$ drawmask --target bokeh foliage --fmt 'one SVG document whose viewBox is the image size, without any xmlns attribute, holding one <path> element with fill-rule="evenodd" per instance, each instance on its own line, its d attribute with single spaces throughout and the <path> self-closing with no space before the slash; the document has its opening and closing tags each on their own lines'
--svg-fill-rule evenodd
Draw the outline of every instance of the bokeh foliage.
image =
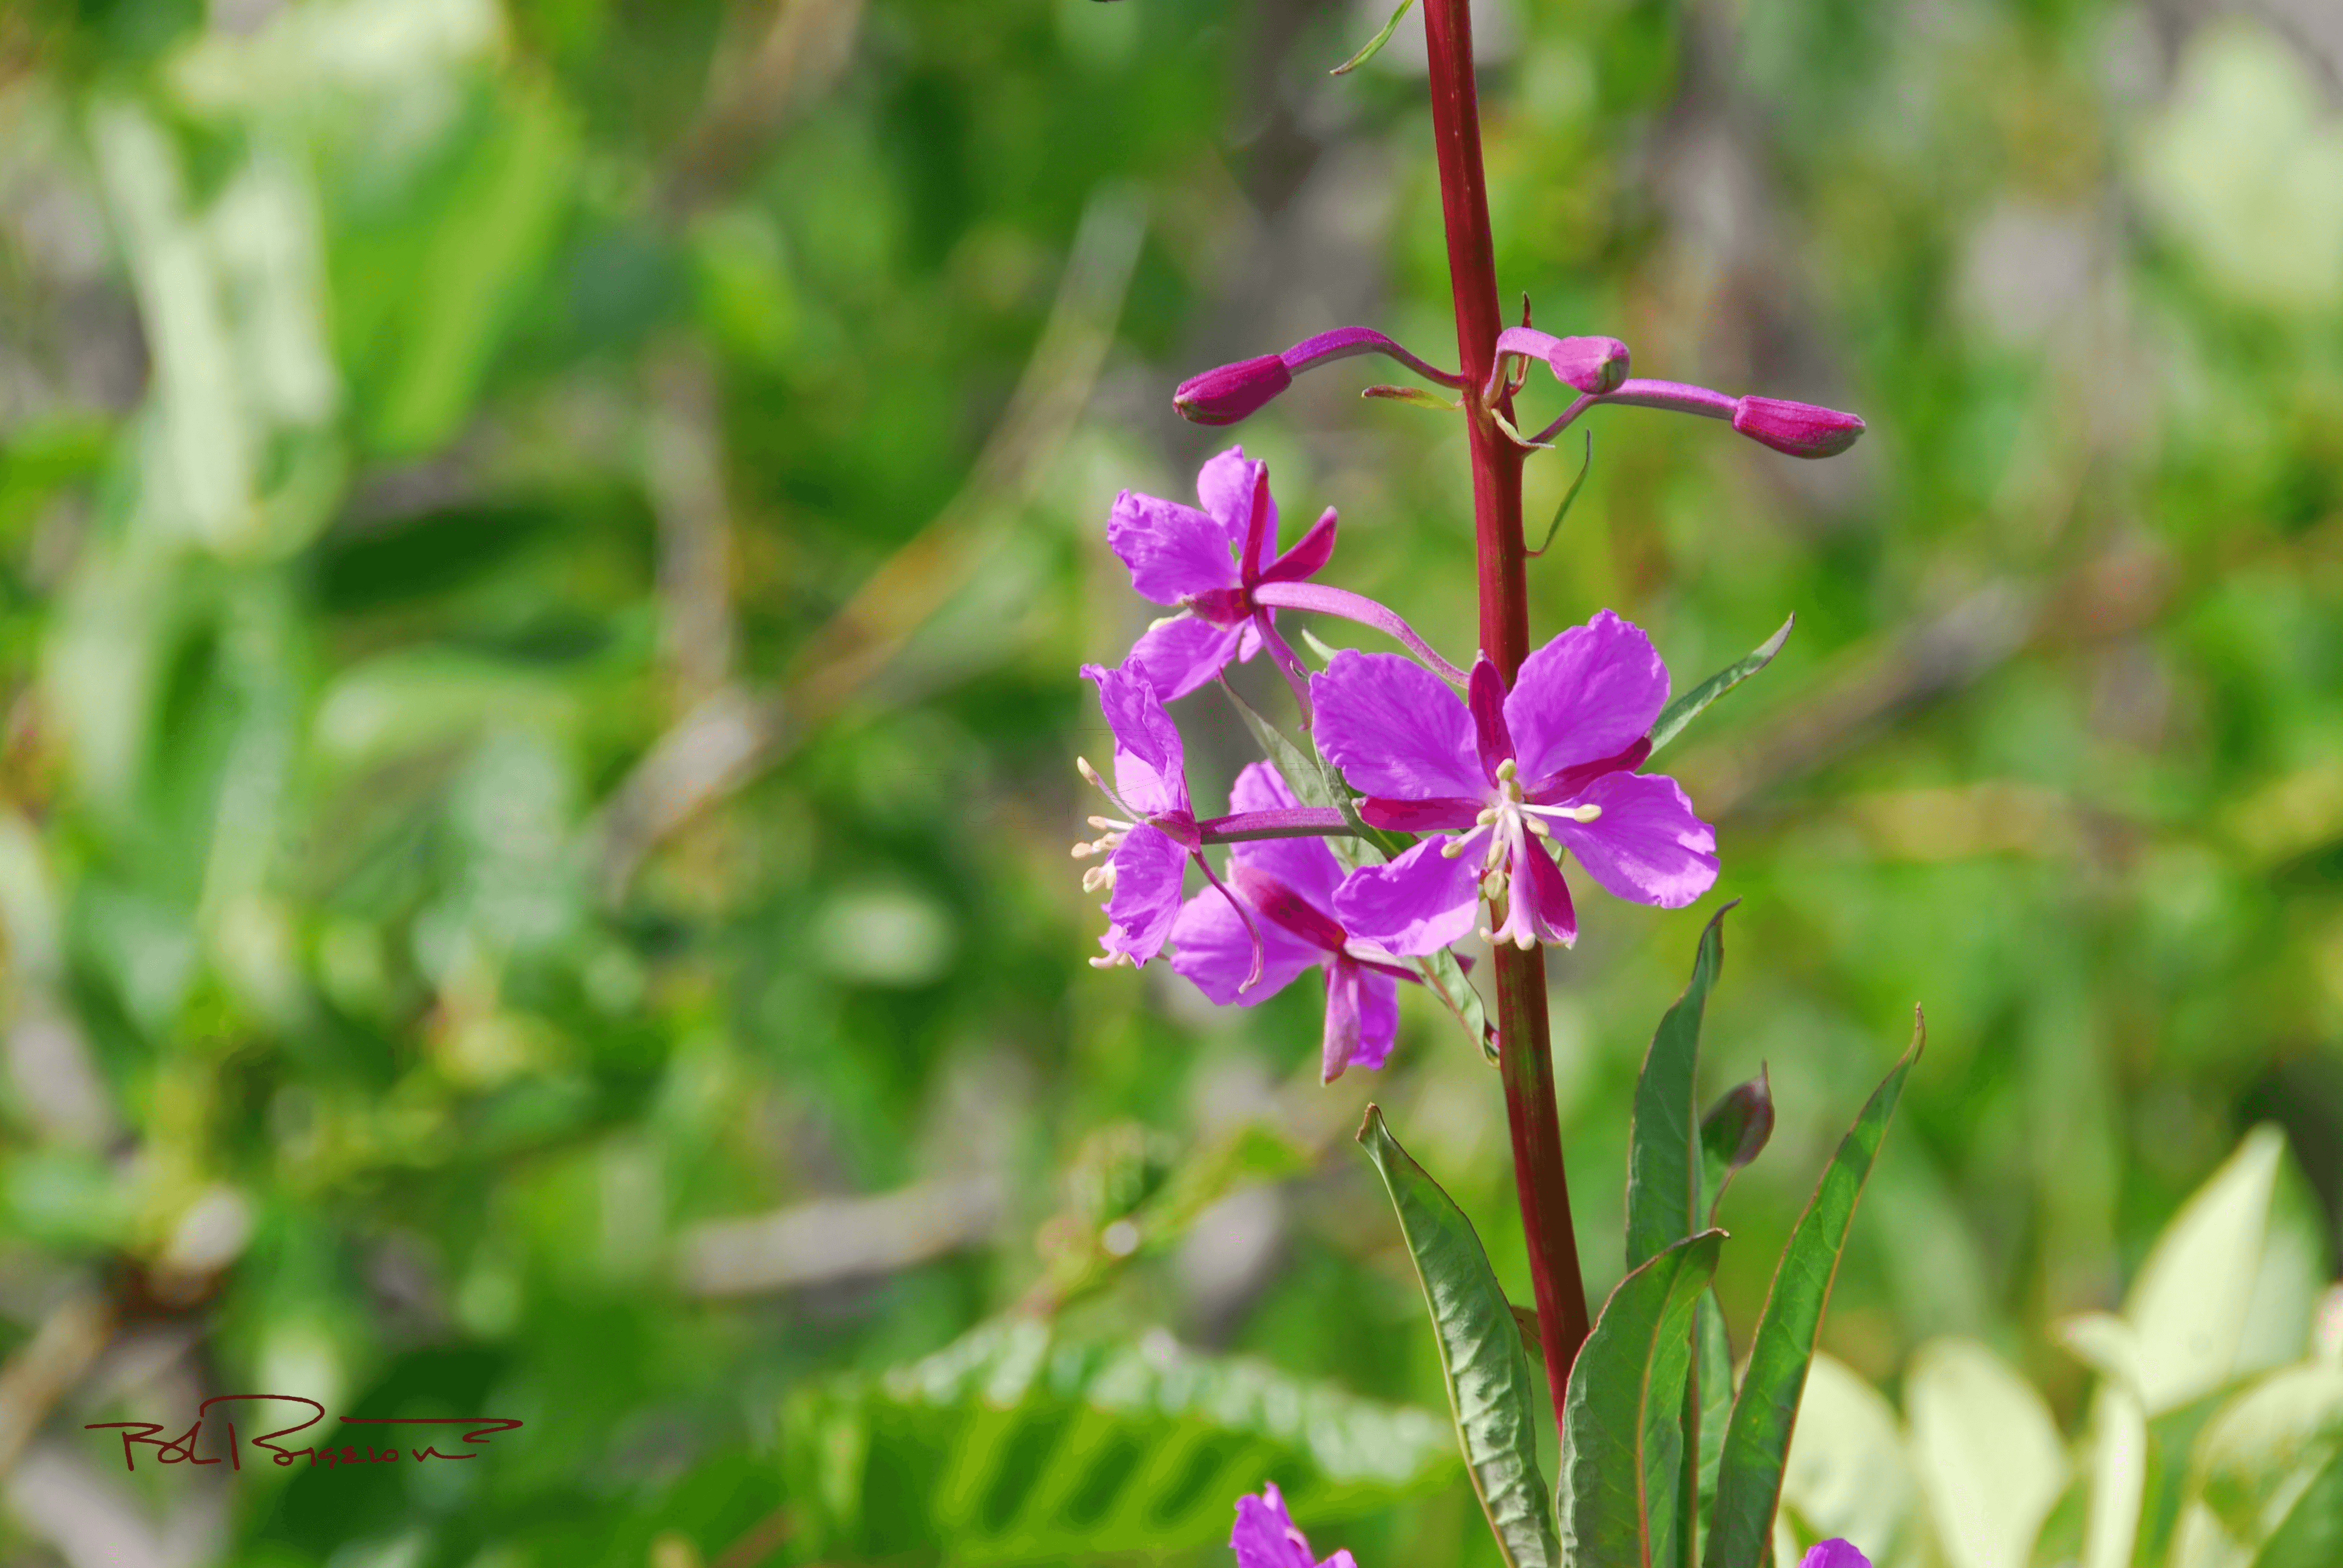
<svg viewBox="0 0 2343 1568">
<path fill-rule="evenodd" d="M 680 1563 L 761 1539 L 789 1486 L 782 1412 L 918 1362 L 1020 1302 L 1102 1357 L 1177 1341 L 1376 1401 L 1438 1409 L 1441 1380 L 1403 1252 L 1349 1133 L 1368 1097 L 1469 1212 L 1514 1299 L 1526 1296 L 1495 1079 L 1440 1010 L 1414 997 L 1393 1066 L 1319 1089 L 1311 998 L 1214 1017 L 1169 980 L 1083 968 L 1096 919 L 1063 852 L 1087 806 L 1066 760 L 1101 739 L 1072 667 L 1118 656 L 1144 621 L 1100 537 L 1118 487 L 1178 496 L 1212 444 L 1169 408 L 1181 375 L 1358 319 L 1446 357 L 1445 277 L 1409 25 L 1372 68 L 1329 81 L 1381 10 L 1307 0 L 21 0 L 0 9 L 0 1352 L 19 1358 L 86 1292 L 114 1318 L 43 1440 L 95 1468 L 94 1421 L 259 1382 L 375 1412 L 490 1407 L 530 1424 L 468 1471 L 250 1483 L 219 1520 L 179 1476 L 136 1494 L 241 1563 Z M 1622 336 L 1642 371 L 1857 408 L 1872 432 L 1849 460 L 1802 467 L 1691 422 L 1601 413 L 1593 476 L 1532 584 L 1542 633 L 1614 606 L 1691 679 L 1800 618 L 1782 658 L 1678 742 L 1670 764 L 1718 825 L 1737 928 L 1706 1030 L 1717 1091 L 1769 1066 L 1782 1128 L 1737 1187 L 1719 1295 L 1741 1336 L 1821 1161 L 1926 1001 L 1933 1040 L 1865 1202 L 1824 1342 L 1839 1362 L 1896 1388 L 1913 1346 L 1943 1332 L 1991 1340 L 2077 1424 L 2086 1375 L 2044 1325 L 2117 1301 L 2164 1221 L 2255 1121 L 2278 1119 L 2299 1160 L 2278 1200 L 2333 1231 L 2343 1175 L 2343 42 L 2319 5 L 1519 0 L 1487 8 L 1484 103 L 1501 275 L 1552 328 Z M 1343 509 L 1337 572 L 1461 654 L 1473 625 L 1461 435 L 1436 415 L 1358 400 L 1337 367 L 1234 434 L 1272 464 L 1289 517 Z M 1578 949 L 1554 960 L 1564 1114 L 1592 1281 L 1615 1281 L 1630 1085 L 1700 919 L 1588 900 Z M 1457 1472 L 1326 1513 L 1363 1562 L 1479 1560 L 1479 1514 Z M 1243 726 L 1205 692 L 1184 708 L 1202 803 L 1249 753 Z M 16 1493 L 6 1551 L 45 1563 L 73 1529 Z M 1530 510 L 1552 510 L 1577 468 L 1570 452 L 1532 468 Z"/>
</svg>

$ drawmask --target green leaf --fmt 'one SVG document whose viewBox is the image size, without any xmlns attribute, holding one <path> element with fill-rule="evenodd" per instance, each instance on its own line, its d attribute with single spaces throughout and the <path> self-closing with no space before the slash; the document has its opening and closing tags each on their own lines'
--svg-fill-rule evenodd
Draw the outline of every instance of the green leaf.
<svg viewBox="0 0 2343 1568">
<path fill-rule="evenodd" d="M 1646 734 L 1654 755 L 1704 710 L 1728 691 L 1765 668 L 1781 649 L 1795 623 L 1794 614 L 1769 638 L 1750 653 L 1724 668 L 1669 704 Z"/>
<path fill-rule="evenodd" d="M 1469 1221 L 1443 1190 L 1410 1158 L 1388 1131 L 1379 1108 L 1370 1103 L 1357 1136 L 1385 1183 L 1426 1296 L 1461 1446 L 1474 1486 L 1503 1556 L 1512 1568 L 1559 1568 L 1561 1557 L 1535 1454 L 1535 1387 L 1515 1320 Z"/>
<path fill-rule="evenodd" d="M 1704 1295 L 1694 1320 L 1693 1378 L 1686 1391 L 1686 1429 L 1688 1437 L 1696 1438 L 1696 1488 L 1680 1511 L 1690 1519 L 1693 1544 L 1686 1560 L 1697 1563 L 1708 1525 L 1709 1512 L 1703 1502 L 1715 1495 L 1717 1475 L 1735 1394 L 1733 1359 L 1728 1330 L 1714 1289 Z"/>
<path fill-rule="evenodd" d="M 1727 1091 L 1704 1113 L 1702 1123 L 1702 1187 L 1708 1222 L 1713 1225 L 1724 1194 L 1735 1175 L 1756 1158 L 1769 1141 L 1775 1119 L 1767 1074 L 1762 1064 L 1760 1074 Z"/>
<path fill-rule="evenodd" d="M 1799 1401 L 1842 1250 L 1859 1199 L 1905 1082 L 1925 1047 L 1925 1020 L 1916 1014 L 1913 1043 L 1872 1096 L 1835 1154 L 1785 1249 L 1755 1333 L 1750 1358 L 1728 1427 L 1704 1563 L 1707 1568 L 1759 1568 L 1767 1551 Z"/>
<path fill-rule="evenodd" d="M 1525 549 L 1525 554 L 1532 558 L 1542 557 L 1551 546 L 1552 542 L 1582 489 L 1591 471 L 1592 447 L 1592 432 L 1590 428 L 1585 434 L 1585 449 L 1581 469 L 1563 498 L 1540 546 L 1534 549 Z"/>
<path fill-rule="evenodd" d="M 2245 1335 L 2284 1148 L 2283 1133 L 2266 1124 L 2248 1134 L 2230 1159 L 2194 1193 L 2158 1239 L 2127 1297 L 2123 1314 L 2137 1333 L 2140 1392 L 2147 1414 L 2154 1417 L 2210 1392 L 2231 1378 Z"/>
<path fill-rule="evenodd" d="M 988 1322 L 938 1353 L 877 1376 L 823 1382 L 794 1394 L 784 1411 L 782 1463 L 792 1507 L 800 1513 L 807 1551 L 827 1558 L 872 1562 L 906 1554 L 978 1563 L 1056 1561 L 1212 1545 L 1226 1541 L 1236 1497 L 1273 1478 L 1304 1524 L 1357 1516 L 1453 1482 L 1455 1463 L 1443 1426 L 1432 1412 L 1363 1401 L 1332 1385 L 1297 1379 L 1254 1362 L 1190 1354 L 1159 1335 L 1137 1345 L 1074 1342 L 1037 1319 Z"/>
<path fill-rule="evenodd" d="M 2023 1568 L 2035 1538 L 2066 1488 L 2070 1470 L 2058 1432 L 2039 1394 L 1983 1344 L 1956 1337 L 1931 1341 L 1916 1351 L 1906 1375 L 1905 1396 L 1915 1468 L 1949 1568 Z"/>
<path fill-rule="evenodd" d="M 2207 1423 L 2196 1442 L 2181 1496 L 2181 1512 L 2169 1554 L 2170 1568 L 2332 1568 L 2334 1545 L 2343 1535 L 2343 1362 L 2313 1362 L 2270 1374 L 2224 1404 Z"/>
<path fill-rule="evenodd" d="M 1679 999 L 1663 1017 L 1649 1045 L 1634 1092 L 1629 1157 L 1625 1264 L 1633 1270 L 1699 1229 L 1700 1149 L 1694 1128 L 1699 1038 L 1705 1001 L 1722 969 L 1722 920 L 1735 905 L 1728 903 L 1713 916 L 1699 939 L 1692 976 Z"/>
<path fill-rule="evenodd" d="M 1340 76 L 1349 73 L 1368 62 L 1384 46 L 1413 4 L 1414 0 L 1402 0 L 1383 28 L 1360 50 L 1342 64 L 1332 69 L 1329 74 Z"/>
<path fill-rule="evenodd" d="M 1499 1052 L 1494 1030 L 1487 1021 L 1484 1004 L 1452 950 L 1444 949 L 1410 960 L 1424 979 L 1427 988 L 1440 1000 L 1493 1066 L 1499 1061 Z"/>
<path fill-rule="evenodd" d="M 1572 1568 L 1656 1568 L 1682 1562 L 1680 1501 L 1684 1478 L 1684 1404 L 1692 1360 L 1692 1332 L 1695 1311 L 1715 1272 L 1725 1232 L 1710 1230 L 1674 1243 L 1632 1271 L 1613 1292 L 1571 1371 L 1564 1418 L 1562 1476 L 1556 1502 L 1558 1529 Z"/>
</svg>

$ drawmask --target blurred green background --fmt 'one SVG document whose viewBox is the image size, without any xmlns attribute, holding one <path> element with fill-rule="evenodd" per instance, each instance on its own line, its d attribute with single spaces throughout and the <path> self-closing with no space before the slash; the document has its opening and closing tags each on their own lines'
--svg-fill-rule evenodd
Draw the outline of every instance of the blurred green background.
<svg viewBox="0 0 2343 1568">
<path fill-rule="evenodd" d="M 1261 1432 L 1347 1393 L 1441 1412 L 1440 1372 L 1404 1251 L 1350 1132 L 1368 1099 L 1475 1218 L 1510 1291 L 1526 1299 L 1497 1080 L 1442 1012 L 1413 996 L 1392 1067 L 1319 1088 L 1314 997 L 1216 1014 L 1171 975 L 1087 969 L 1100 920 L 1065 852 L 1091 806 L 1070 759 L 1105 742 L 1076 663 L 1117 659 L 1149 618 L 1102 542 L 1119 487 L 1178 497 L 1228 434 L 1269 462 L 1289 520 L 1342 508 L 1334 580 L 1386 599 L 1454 657 L 1473 635 L 1462 430 L 1324 370 L 1234 433 L 1183 427 L 1168 397 L 1182 376 L 1357 320 L 1453 361 L 1416 21 L 1357 75 L 1329 77 L 1383 14 L 1331 0 L 5 0 L 0 6 L 0 1561 L 96 1568 L 923 1561 L 933 1541 L 826 1542 L 809 1520 L 882 1417 L 824 1423 L 878 1375 L 1023 1302 L 1101 1365 L 1252 1380 Z M 1520 0 L 1481 7 L 1487 146 L 1503 286 L 1532 294 L 1540 327 L 1625 337 L 1639 372 L 1853 407 L 1871 432 L 1848 458 L 1800 465 L 1702 422 L 1603 411 L 1588 487 L 1532 584 L 1539 637 L 1610 605 L 1650 629 L 1684 686 L 1798 616 L 1786 652 L 1671 757 L 1722 842 L 1718 891 L 1676 914 L 1585 898 L 1580 944 L 1553 959 L 1557 1070 L 1589 1281 L 1615 1280 L 1628 1087 L 1709 907 L 1741 897 L 1707 1035 L 1714 1091 L 1769 1066 L 1782 1126 L 1732 1200 L 1722 1299 L 1744 1335 L 1821 1161 L 1926 1004 L 1932 1040 L 1856 1230 L 1825 1344 L 1888 1388 L 1930 1334 L 1984 1337 L 2077 1417 L 2084 1372 L 2044 1335 L 2055 1315 L 2112 1302 L 2175 1205 L 2260 1120 L 2290 1134 L 2290 1201 L 2333 1239 L 2343 1168 L 2343 16 L 2320 0 Z M 190 1422 L 203 1396 L 266 1386 L 357 1413 L 500 1414 L 528 1422 L 468 1466 L 284 1475 L 118 1468 L 105 1419 Z M 1445 1428 L 1372 1405 L 1356 1463 L 1316 1442 L 1330 1533 L 1367 1565 L 1489 1560 Z M 1118 1562 L 1212 1542 L 1269 1459 L 1210 1444 Z M 1181 707 L 1201 807 L 1248 757 L 1243 731 L 1210 691 Z M 1576 472 L 1575 437 L 1530 471 L 1541 520 Z M 995 1535 L 1017 1500 L 992 1482 L 966 1530 Z"/>
</svg>

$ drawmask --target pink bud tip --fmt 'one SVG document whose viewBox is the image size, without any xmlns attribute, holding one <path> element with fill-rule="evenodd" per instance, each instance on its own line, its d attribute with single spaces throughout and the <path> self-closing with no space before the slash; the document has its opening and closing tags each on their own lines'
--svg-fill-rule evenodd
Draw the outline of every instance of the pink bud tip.
<svg viewBox="0 0 2343 1568">
<path fill-rule="evenodd" d="M 1279 355 L 1267 355 L 1205 371 L 1182 383 L 1175 390 L 1174 405 L 1183 417 L 1203 426 L 1224 426 L 1237 423 L 1267 404 L 1292 385 L 1292 375 Z"/>
<path fill-rule="evenodd" d="M 1737 431 L 1775 450 L 1795 457 L 1813 458 L 1832 457 L 1848 450 L 1865 429 L 1865 422 L 1856 416 L 1798 402 L 1751 396 L 1739 398 L 1731 421 Z"/>
<path fill-rule="evenodd" d="M 1613 337 L 1596 336 L 1556 337 L 1526 327 L 1503 330 L 1496 343 L 1497 354 L 1520 353 L 1545 361 L 1560 380 L 1584 393 L 1599 395 L 1614 391 L 1626 380 L 1630 364 L 1630 350 L 1624 343 Z"/>
<path fill-rule="evenodd" d="M 1802 1562 L 1800 1568 L 1872 1568 L 1868 1559 L 1850 1543 L 1843 1539 L 1835 1538 L 1819 1543 L 1810 1550 Z"/>
</svg>

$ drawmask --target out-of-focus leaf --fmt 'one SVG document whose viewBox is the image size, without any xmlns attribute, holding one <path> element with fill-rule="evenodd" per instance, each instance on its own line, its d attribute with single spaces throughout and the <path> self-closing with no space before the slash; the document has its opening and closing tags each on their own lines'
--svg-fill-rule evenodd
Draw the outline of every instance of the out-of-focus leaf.
<svg viewBox="0 0 2343 1568">
<path fill-rule="evenodd" d="M 1795 615 L 1786 618 L 1779 629 L 1753 650 L 1668 704 L 1646 735 L 1655 755 L 1704 709 L 1727 692 L 1765 668 L 1779 651 L 1795 624 Z"/>
<path fill-rule="evenodd" d="M 2234 1374 L 2263 1253 L 2270 1207 L 2285 1141 L 2278 1129 L 2266 1125 L 2250 1132 L 2229 1161 L 2190 1198 L 2158 1240 L 2128 1293 L 2123 1312 L 2137 1334 L 2137 1364 L 2142 1401 L 2150 1417 L 2166 1412 L 2215 1390 Z"/>
<path fill-rule="evenodd" d="M 827 1558 L 865 1561 L 937 1552 L 965 1563 L 1042 1562 L 1206 1545 L 1226 1539 L 1235 1497 L 1273 1477 L 1303 1523 L 1346 1518 L 1446 1484 L 1456 1473 L 1444 1424 L 1429 1412 L 1376 1403 L 1246 1361 L 1192 1355 L 1159 1334 L 1138 1345 L 1079 1343 L 1031 1319 L 985 1324 L 937 1354 L 875 1377 L 825 1383 L 793 1395 L 784 1412 L 782 1462 L 790 1498 L 804 1511 L 805 1549 Z"/>
<path fill-rule="evenodd" d="M 1626 1233 L 1626 1265 L 1631 1271 L 1694 1232 L 1700 1216 L 1701 1140 L 1694 1135 L 1694 1112 L 1700 1031 L 1705 1001 L 1722 969 L 1722 920 L 1735 905 L 1729 902 L 1711 918 L 1699 940 L 1690 980 L 1677 1001 L 1664 1015 L 1648 1047 L 1635 1087 L 1630 1138 Z"/>
<path fill-rule="evenodd" d="M 1555 1520 L 1572 1568 L 1663 1568 L 1684 1562 L 1682 1492 L 1685 1479 L 1683 1419 L 1695 1310 L 1715 1271 L 1725 1232 L 1710 1230 L 1672 1243 L 1631 1271 L 1613 1291 L 1571 1371 L 1564 1412 Z"/>
<path fill-rule="evenodd" d="M 1248 1121 L 1211 1141 L 1173 1169 L 1162 1186 L 1131 1218 L 1139 1231 L 1139 1250 L 1145 1254 L 1158 1253 L 1177 1243 L 1204 1211 L 1238 1190 L 1304 1174 L 1312 1166 L 1306 1152 L 1278 1130 L 1259 1121 Z"/>
<path fill-rule="evenodd" d="M 1687 1390 L 1687 1406 L 1696 1397 L 1698 1403 L 1695 1489 L 1690 1508 L 1694 1540 L 1688 1561 L 1698 1563 L 1704 1551 L 1711 1515 L 1705 1501 L 1713 1498 L 1735 1395 L 1734 1365 L 1728 1329 L 1713 1289 L 1703 1297 L 1694 1317 L 1693 1383 Z"/>
<path fill-rule="evenodd" d="M 1844 1363 L 1818 1352 L 1809 1371 L 1783 1482 L 1782 1512 L 1794 1519 L 1793 1537 L 1803 1546 L 1831 1536 L 1851 1540 L 1881 1566 L 1900 1553 L 1916 1492 L 1897 1419 L 1887 1401 Z"/>
<path fill-rule="evenodd" d="M 2171 1568 L 2324 1568 L 2337 1561 L 2332 1549 L 2343 1540 L 2343 1365 L 2316 1361 L 2270 1374 L 2223 1405 L 2202 1430 L 2191 1457 L 2169 1559 Z"/>
<path fill-rule="evenodd" d="M 1725 1191 L 1735 1175 L 1760 1155 L 1769 1140 L 1776 1120 L 1767 1074 L 1762 1064 L 1759 1076 L 1735 1086 L 1711 1106 L 1701 1121 L 1702 1184 L 1707 1221 L 1714 1225 Z"/>
<path fill-rule="evenodd" d="M 1916 1352 L 1906 1377 L 1906 1400 L 1915 1465 L 1948 1568 L 2025 1568 L 2036 1536 L 2066 1483 L 2069 1469 L 2063 1443 L 2040 1395 L 1984 1346 L 1965 1339 L 1932 1341 Z"/>
<path fill-rule="evenodd" d="M 1860 1197 L 1906 1081 L 1925 1047 L 1925 1020 L 1916 1016 L 1911 1046 L 1871 1097 L 1825 1169 L 1812 1200 L 1786 1244 L 1753 1339 L 1751 1353 L 1729 1424 L 1703 1562 L 1709 1568 L 1757 1568 L 1768 1549 L 1799 1401 L 1840 1256 Z"/>
<path fill-rule="evenodd" d="M 1358 1136 L 1387 1188 L 1423 1289 L 1449 1392 L 1458 1440 L 1500 1550 L 1512 1568 L 1559 1568 L 1562 1560 L 1535 1453 L 1535 1388 L 1518 1326 L 1470 1222 L 1448 1196 L 1392 1137 L 1377 1107 L 1370 1104 Z"/>
</svg>

